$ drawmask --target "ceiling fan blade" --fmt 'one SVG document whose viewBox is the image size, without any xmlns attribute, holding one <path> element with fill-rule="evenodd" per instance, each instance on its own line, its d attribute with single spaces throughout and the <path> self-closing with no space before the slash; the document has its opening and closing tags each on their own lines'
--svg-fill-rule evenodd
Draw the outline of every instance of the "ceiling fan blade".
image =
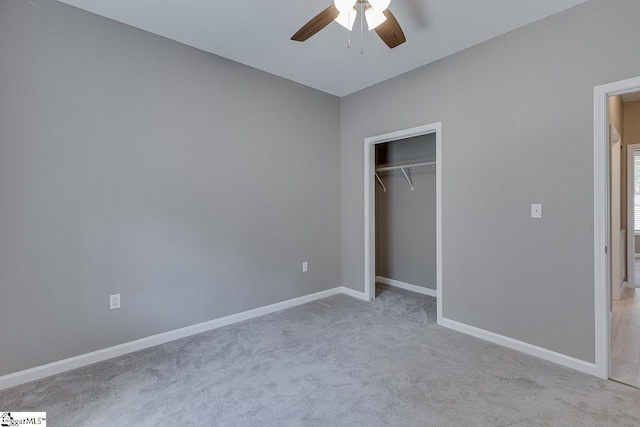
<svg viewBox="0 0 640 427">
<path fill-rule="evenodd" d="M 333 21 L 340 13 L 333 3 L 332 5 L 316 16 L 307 23 L 291 37 L 291 40 L 302 42 L 313 36 Z"/>
<path fill-rule="evenodd" d="M 404 33 L 394 15 L 390 11 L 388 8 L 383 12 L 387 19 L 387 20 L 374 29 L 376 32 L 385 43 L 392 49 L 405 42 L 406 40 Z"/>
</svg>

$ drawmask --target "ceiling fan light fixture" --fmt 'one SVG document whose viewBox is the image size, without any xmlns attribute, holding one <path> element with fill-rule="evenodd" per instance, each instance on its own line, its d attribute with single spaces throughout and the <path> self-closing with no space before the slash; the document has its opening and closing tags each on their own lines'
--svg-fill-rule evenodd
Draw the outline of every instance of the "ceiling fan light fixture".
<svg viewBox="0 0 640 427">
<path fill-rule="evenodd" d="M 353 9 L 354 9 L 356 4 L 358 0 L 334 0 L 334 4 L 336 8 L 337 8 L 339 12 L 347 14 L 348 13 Z"/>
<path fill-rule="evenodd" d="M 360 53 L 363 53 L 362 39 L 365 19 L 369 30 L 374 29 L 379 37 L 391 50 L 407 41 L 402 29 L 396 18 L 387 7 L 391 1 L 387 0 L 333 0 L 329 6 L 306 23 L 291 37 L 291 41 L 304 42 L 329 25 L 332 21 L 336 21 L 341 25 L 348 29 L 347 47 L 351 47 L 351 31 L 360 13 L 361 41 Z M 375 7 L 383 9 L 378 11 Z"/>
<path fill-rule="evenodd" d="M 390 4 L 391 0 L 368 0 L 369 5 L 375 10 L 379 12 L 382 12 L 388 8 Z"/>
<path fill-rule="evenodd" d="M 355 8 L 347 12 L 342 12 L 335 18 L 335 22 L 336 22 L 350 31 L 352 31 L 357 15 L 357 11 Z"/>
<path fill-rule="evenodd" d="M 387 20 L 387 18 L 382 11 L 377 11 L 371 7 L 365 10 L 365 15 L 369 31 L 374 29 Z"/>
</svg>

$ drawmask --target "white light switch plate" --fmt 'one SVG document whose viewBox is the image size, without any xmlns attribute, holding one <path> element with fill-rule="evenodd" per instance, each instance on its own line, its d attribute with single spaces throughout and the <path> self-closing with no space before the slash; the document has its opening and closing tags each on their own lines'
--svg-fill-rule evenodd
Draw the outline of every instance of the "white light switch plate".
<svg viewBox="0 0 640 427">
<path fill-rule="evenodd" d="M 541 219 L 542 217 L 542 204 L 531 204 L 531 218 L 536 219 Z"/>
<path fill-rule="evenodd" d="M 303 272 L 307 272 L 308 270 L 308 262 L 303 262 L 302 265 L 302 270 Z"/>
</svg>

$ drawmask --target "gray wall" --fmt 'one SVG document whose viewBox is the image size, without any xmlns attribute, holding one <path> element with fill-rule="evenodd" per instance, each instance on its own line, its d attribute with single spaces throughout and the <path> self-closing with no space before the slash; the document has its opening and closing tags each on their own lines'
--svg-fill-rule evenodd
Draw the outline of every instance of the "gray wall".
<svg viewBox="0 0 640 427">
<path fill-rule="evenodd" d="M 386 187 L 387 192 L 376 182 L 376 275 L 436 290 L 436 172 L 434 168 L 417 168 L 407 171 L 414 186 L 413 192 L 401 171 L 379 173 Z M 403 164 L 436 160 L 435 133 L 376 145 L 376 167 L 392 164 Z"/>
<path fill-rule="evenodd" d="M 0 343 L 0 375 L 340 285 L 339 99 L 285 80 L 50 0 L 40 0 L 38 8 L 21 1 L 0 0 Z M 122 309 L 108 311 L 108 295 L 122 293 Z M 302 274 L 301 262 L 310 262 L 310 272 Z"/>
<path fill-rule="evenodd" d="M 640 75 L 640 59 L 635 42 L 640 39 L 640 3 L 636 0 L 594 0 L 341 99 L 342 284 L 363 291 L 363 138 L 442 120 L 443 228 L 443 313 L 445 317 L 594 363 L 593 186 L 593 86 Z M 530 203 L 543 203 L 543 220 L 530 220 Z"/>
</svg>

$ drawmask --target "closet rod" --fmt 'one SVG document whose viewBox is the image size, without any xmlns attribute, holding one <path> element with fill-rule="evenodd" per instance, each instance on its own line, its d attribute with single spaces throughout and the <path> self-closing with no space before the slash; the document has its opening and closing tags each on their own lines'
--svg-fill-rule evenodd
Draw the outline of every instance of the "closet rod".
<svg viewBox="0 0 640 427">
<path fill-rule="evenodd" d="M 391 171 L 401 169 L 421 167 L 426 166 L 430 166 L 435 167 L 436 165 L 436 161 L 432 161 L 430 162 L 414 163 L 397 165 L 379 168 L 374 169 L 376 172 L 380 172 Z"/>
</svg>

